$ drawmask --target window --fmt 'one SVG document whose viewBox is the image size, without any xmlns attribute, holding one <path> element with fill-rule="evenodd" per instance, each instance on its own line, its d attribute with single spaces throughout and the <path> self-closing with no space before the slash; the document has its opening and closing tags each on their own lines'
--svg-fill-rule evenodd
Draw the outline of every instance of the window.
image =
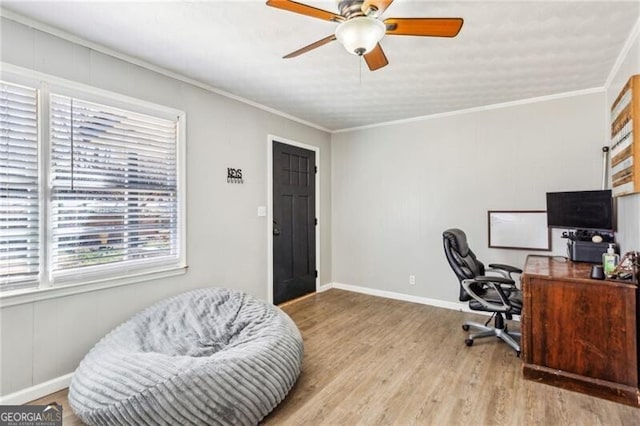
<svg viewBox="0 0 640 426">
<path fill-rule="evenodd" d="M 37 89 L 0 82 L 1 151 L 0 156 L 0 230 L 0 291 L 23 288 L 109 279 L 184 266 L 181 232 L 182 200 L 179 193 L 179 144 L 181 113 L 134 101 L 82 92 L 65 88 L 49 90 L 47 84 Z M 40 127 L 38 113 L 47 118 Z M 39 188 L 40 178 L 47 186 Z M 41 111 L 37 99 L 42 99 Z M 38 152 L 46 154 L 40 160 Z"/>
<path fill-rule="evenodd" d="M 37 285 L 38 275 L 40 271 L 40 204 L 38 183 L 39 179 L 37 113 L 37 91 L 31 88 L 0 82 L 0 262 L 0 289 L 14 289 Z"/>
<path fill-rule="evenodd" d="M 151 117 L 59 95 L 51 95 L 50 105 L 51 147 L 51 259 L 53 276 L 78 269 L 117 263 L 119 268 L 126 264 L 135 264 L 177 256 L 176 122 Z"/>
</svg>

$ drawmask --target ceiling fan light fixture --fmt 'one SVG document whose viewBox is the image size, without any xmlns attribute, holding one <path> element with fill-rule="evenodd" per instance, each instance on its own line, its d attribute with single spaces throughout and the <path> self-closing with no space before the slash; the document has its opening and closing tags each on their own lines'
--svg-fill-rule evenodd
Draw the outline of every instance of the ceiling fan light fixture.
<svg viewBox="0 0 640 426">
<path fill-rule="evenodd" d="M 349 53 L 360 56 L 370 52 L 384 36 L 386 31 L 386 27 L 383 22 L 375 18 L 367 17 L 355 17 L 340 24 L 335 31 L 335 35 L 337 39 L 345 48 Z"/>
</svg>

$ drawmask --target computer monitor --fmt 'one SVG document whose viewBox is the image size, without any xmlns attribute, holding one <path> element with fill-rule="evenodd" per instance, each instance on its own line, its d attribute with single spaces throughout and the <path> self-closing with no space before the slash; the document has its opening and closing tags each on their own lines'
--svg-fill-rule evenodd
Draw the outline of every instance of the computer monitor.
<svg viewBox="0 0 640 426">
<path fill-rule="evenodd" d="M 547 223 L 549 227 L 582 230 L 607 231 L 613 231 L 615 228 L 614 217 L 614 208 L 612 194 L 612 190 L 593 190 L 589 191 L 551 192 L 546 193 L 547 211 Z"/>
</svg>

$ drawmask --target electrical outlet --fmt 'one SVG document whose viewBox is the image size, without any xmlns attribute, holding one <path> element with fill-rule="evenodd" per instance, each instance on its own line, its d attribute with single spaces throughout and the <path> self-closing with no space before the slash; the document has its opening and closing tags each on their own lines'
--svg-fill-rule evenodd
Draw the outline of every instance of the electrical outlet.
<svg viewBox="0 0 640 426">
<path fill-rule="evenodd" d="M 415 275 L 410 275 L 409 278 L 409 284 L 411 285 L 415 285 L 416 283 Z"/>
</svg>

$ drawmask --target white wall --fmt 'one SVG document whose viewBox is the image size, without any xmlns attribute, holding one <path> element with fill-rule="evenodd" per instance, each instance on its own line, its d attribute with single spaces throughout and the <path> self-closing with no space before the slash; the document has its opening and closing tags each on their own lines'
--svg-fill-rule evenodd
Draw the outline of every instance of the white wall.
<svg viewBox="0 0 640 426">
<path fill-rule="evenodd" d="M 243 290 L 262 298 L 267 298 L 267 218 L 257 216 L 257 206 L 267 204 L 267 135 L 271 134 L 320 147 L 321 205 L 321 284 L 331 282 L 331 151 L 329 134 L 148 70 L 132 64 L 2 18 L 0 34 L 0 59 L 4 62 L 182 110 L 187 113 L 187 252 L 188 272 L 183 276 L 3 308 L 0 312 L 0 395 L 5 395 L 72 372 L 82 357 L 102 335 L 137 311 L 164 297 L 202 286 L 223 286 Z M 241 167 L 246 182 L 242 185 L 226 184 L 226 167 Z"/>
<path fill-rule="evenodd" d="M 616 235 L 616 239 L 620 245 L 621 253 L 640 250 L 640 194 L 633 194 L 617 198 L 618 218 L 618 230 Z M 607 97 L 606 104 L 607 122 L 608 130 L 610 125 L 610 108 L 622 88 L 626 83 L 631 75 L 640 73 L 640 36 L 636 33 L 627 53 L 624 57 L 619 67 L 611 78 L 611 82 L 607 88 Z"/>
<path fill-rule="evenodd" d="M 487 210 L 546 209 L 546 191 L 598 189 L 601 181 L 601 149 L 605 142 L 604 91 L 542 102 L 449 116 L 336 134 L 332 136 L 333 282 L 447 301 L 457 301 L 458 283 L 446 261 L 442 246 L 442 230 L 456 226 L 466 231 L 471 247 L 485 263 L 500 262 L 523 266 L 527 251 L 487 249 Z M 554 252 L 565 255 L 564 240 L 555 239 Z M 416 275 L 416 286 L 408 285 L 409 274 Z"/>
</svg>

